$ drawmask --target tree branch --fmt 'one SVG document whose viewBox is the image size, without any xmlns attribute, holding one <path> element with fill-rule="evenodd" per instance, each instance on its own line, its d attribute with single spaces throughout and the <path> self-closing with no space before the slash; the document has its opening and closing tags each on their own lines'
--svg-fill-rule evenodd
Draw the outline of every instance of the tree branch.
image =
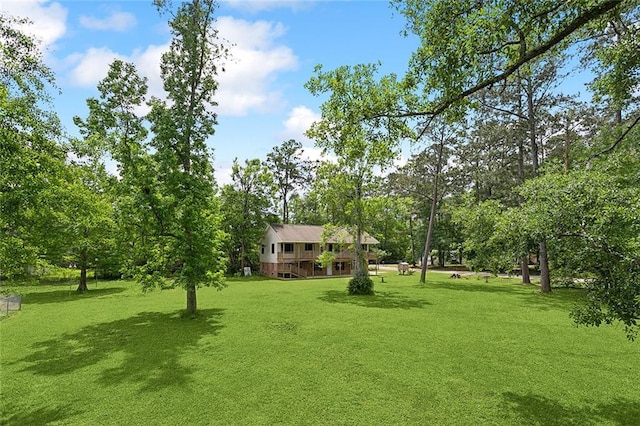
<svg viewBox="0 0 640 426">
<path fill-rule="evenodd" d="M 624 254 L 619 252 L 612 249 L 606 245 L 602 244 L 597 241 L 592 237 L 586 234 L 574 232 L 569 232 L 567 233 L 563 233 L 556 235 L 560 238 L 579 238 L 585 240 L 590 243 L 596 248 L 604 251 L 609 254 L 622 259 L 626 257 Z"/>
<path fill-rule="evenodd" d="M 591 160 L 600 156 L 608 153 L 614 150 L 617 146 L 626 136 L 640 121 L 640 113 L 636 118 L 626 130 L 607 148 L 589 157 L 587 161 L 591 161 Z"/>
<path fill-rule="evenodd" d="M 488 50 L 481 51 L 477 52 L 481 55 L 486 55 L 498 52 L 506 47 L 520 44 L 520 41 L 516 41 L 512 40 L 506 42 L 499 46 Z"/>
<path fill-rule="evenodd" d="M 514 116 L 523 120 L 527 120 L 527 117 L 517 112 L 511 111 L 498 107 L 493 106 L 488 104 L 482 100 L 480 102 L 482 106 L 505 114 Z"/>
<path fill-rule="evenodd" d="M 397 114 L 382 114 L 396 118 L 403 118 L 439 115 L 456 103 L 479 91 L 505 80 L 520 68 L 527 63 L 550 50 L 564 40 L 573 33 L 595 19 L 610 11 L 623 3 L 623 0 L 608 0 L 589 9 L 577 17 L 562 29 L 560 30 L 544 43 L 524 52 L 516 62 L 506 68 L 503 72 L 492 77 L 484 80 L 452 97 L 443 101 L 433 109 L 426 111 L 409 112 Z"/>
</svg>

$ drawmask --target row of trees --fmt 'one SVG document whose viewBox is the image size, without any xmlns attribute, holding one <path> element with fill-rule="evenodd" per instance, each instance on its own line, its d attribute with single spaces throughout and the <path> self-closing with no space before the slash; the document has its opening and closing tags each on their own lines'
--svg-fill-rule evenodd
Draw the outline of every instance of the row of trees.
<svg viewBox="0 0 640 426">
<path fill-rule="evenodd" d="M 405 186 L 394 190 L 420 193 L 408 199 L 410 210 L 424 209 L 420 217 L 427 226 L 421 281 L 425 282 L 432 239 L 451 220 L 462 242 L 473 267 L 493 271 L 509 269 L 518 258 L 524 283 L 529 283 L 530 254 L 537 256 L 542 292 L 550 292 L 552 278 L 560 281 L 584 276 L 589 302 L 573 314 L 578 323 L 593 325 L 620 320 L 632 338 L 640 320 L 640 179 L 638 93 L 640 86 L 640 46 L 636 37 L 640 7 L 631 0 L 555 2 L 540 0 L 491 2 L 430 0 L 414 1 L 397 0 L 392 2 L 407 21 L 406 32 L 415 34 L 421 40 L 403 80 L 391 75 L 376 77 L 376 66 L 341 67 L 325 73 L 320 67 L 307 85 L 313 93 L 329 93 L 329 100 L 322 106 L 322 120 L 308 132 L 321 146 L 337 155 L 340 162 L 352 163 L 346 176 L 361 182 L 358 164 L 383 167 L 389 162 L 377 162 L 376 152 L 392 155 L 399 138 L 409 135 L 428 146 L 393 178 Z M 577 59 L 595 75 L 590 87 L 594 95 L 592 102 L 580 103 L 574 96 L 562 94 L 558 87 L 569 60 Z M 420 173 L 421 156 L 429 156 L 430 177 L 409 183 L 412 172 Z M 353 225 L 366 224 L 357 208 L 349 215 Z M 358 201 L 361 187 L 354 184 L 350 197 Z"/>
<path fill-rule="evenodd" d="M 357 243 L 365 231 L 380 239 L 381 255 L 396 260 L 422 261 L 421 281 L 426 282 L 432 251 L 441 263 L 463 255 L 474 269 L 509 272 L 517 263 L 526 284 L 533 257 L 541 276 L 541 291 L 550 292 L 552 282 L 585 277 L 590 302 L 573 315 L 582 324 L 622 321 L 632 337 L 640 314 L 640 175 L 638 99 L 640 52 L 635 31 L 640 13 L 633 1 L 618 0 L 555 2 L 540 0 L 493 2 L 428 0 L 391 2 L 407 20 L 406 30 L 421 40 L 404 77 L 378 76 L 379 64 L 342 66 L 328 72 L 319 65 L 305 87 L 313 94 L 327 97 L 321 108 L 322 117 L 306 133 L 326 152 L 336 156 L 336 163 L 303 161 L 300 143 L 292 140 L 274 148 L 264 161 L 252 159 L 234 163 L 231 184 L 216 188 L 207 140 L 214 134 L 216 76 L 229 52 L 215 37 L 213 0 L 193 0 L 175 9 L 158 0 L 156 6 L 169 15 L 173 41 L 161 64 L 166 99 L 147 98 L 146 82 L 131 64 L 115 61 L 99 87 L 100 97 L 88 100 L 89 116 L 75 120 L 83 138 L 67 142 L 54 114 L 46 110 L 47 90 L 54 78 L 42 64 L 32 40 L 15 30 L 16 21 L 2 15 L 2 118 L 2 182 L 0 256 L 4 275 L 13 275 L 40 261 L 74 260 L 83 272 L 79 290 L 86 289 L 86 269 L 99 263 L 137 277 L 145 286 L 164 285 L 168 275 L 187 290 L 187 312 L 196 313 L 196 288 L 202 285 L 222 286 L 222 274 L 257 264 L 259 239 L 267 222 L 348 225 Z M 576 57 L 593 72 L 593 101 L 585 102 L 558 87 Z M 356 268 L 353 293 L 373 293 L 365 268 Z M 402 142 L 413 139 L 415 153 L 403 167 L 394 167 Z M 118 164 L 117 178 L 104 172 L 105 156 Z"/>
<path fill-rule="evenodd" d="M 81 269 L 80 291 L 86 290 L 86 270 L 94 259 L 104 259 L 108 253 L 120 253 L 121 267 L 147 286 L 161 284 L 167 270 L 173 272 L 174 283 L 185 288 L 187 296 L 187 313 L 193 315 L 197 309 L 196 288 L 202 285 L 221 286 L 225 262 L 219 205 L 214 184 L 211 154 L 206 142 L 214 132 L 216 117 L 213 111 L 218 67 L 227 55 L 227 48 L 218 42 L 213 16 L 216 3 L 209 0 L 195 0 L 175 8 L 163 0 L 155 0 L 158 10 L 171 16 L 169 26 L 173 38 L 168 51 L 162 56 L 160 68 L 166 99 L 146 98 L 146 80 L 138 76 L 133 65 L 116 61 L 111 65 L 108 75 L 99 85 L 100 99 L 88 99 L 89 115 L 85 119 L 75 118 L 83 139 L 65 142 L 56 116 L 40 107 L 47 101 L 46 88 L 53 83 L 53 76 L 42 63 L 37 47 L 31 39 L 15 29 L 19 22 L 2 15 L 1 27 L 2 47 L 2 181 L 2 237 L 1 252 L 4 275 L 13 275 L 43 258 L 56 263 L 69 255 Z M 118 163 L 118 178 L 105 175 L 102 160 L 106 154 Z M 104 250 L 113 237 L 119 241 L 112 251 Z M 81 161 L 67 161 L 71 153 Z M 146 115 L 140 113 L 143 106 L 150 110 Z"/>
</svg>

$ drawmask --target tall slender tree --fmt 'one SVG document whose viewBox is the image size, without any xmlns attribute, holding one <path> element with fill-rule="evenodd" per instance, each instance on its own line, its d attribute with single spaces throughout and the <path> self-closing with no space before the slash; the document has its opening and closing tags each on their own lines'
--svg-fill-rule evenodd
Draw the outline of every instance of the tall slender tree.
<svg viewBox="0 0 640 426">
<path fill-rule="evenodd" d="M 308 160 L 304 160 L 301 156 L 304 151 L 301 143 L 292 138 L 273 148 L 271 152 L 267 154 L 266 163 L 273 174 L 277 188 L 281 209 L 281 217 L 282 223 L 289 224 L 289 205 L 290 199 L 302 185 L 309 182 L 312 164 Z"/>
<path fill-rule="evenodd" d="M 367 280 L 368 270 L 363 267 L 364 261 L 361 241 L 366 227 L 364 202 L 367 196 L 368 187 L 374 179 L 375 168 L 384 168 L 390 166 L 394 160 L 401 137 L 406 135 L 406 127 L 384 119 L 368 121 L 361 120 L 394 96 L 387 96 L 399 90 L 395 76 L 387 76 L 376 82 L 377 65 L 370 65 L 344 66 L 333 71 L 323 72 L 319 65 L 316 69 L 316 75 L 306 83 L 306 87 L 316 96 L 329 92 L 329 98 L 322 106 L 322 119 L 312 125 L 308 133 L 320 147 L 335 154 L 338 158 L 337 167 L 339 172 L 334 180 L 333 189 L 350 191 L 348 204 L 344 208 L 349 214 L 351 223 L 347 224 L 354 229 L 355 251 L 354 283 L 361 279 L 363 283 Z M 350 293 L 373 293 L 373 283 L 358 289 L 350 284 Z"/>
<path fill-rule="evenodd" d="M 145 117 L 138 114 L 146 101 L 147 89 L 146 79 L 139 76 L 134 65 L 116 59 L 110 66 L 107 75 L 98 85 L 99 97 L 87 99 L 89 114 L 85 119 L 75 116 L 74 121 L 84 138 L 74 140 L 72 145 L 76 155 L 98 163 L 106 153 L 116 162 L 119 179 L 112 181 L 110 187 L 114 200 L 114 219 L 116 223 L 118 246 L 125 260 L 124 275 L 132 275 L 141 278 L 150 276 L 157 268 L 151 260 L 154 245 L 159 246 L 159 240 L 154 224 L 161 216 L 158 212 L 155 191 L 150 190 L 157 186 L 158 168 L 148 146 L 148 133 Z M 141 209 L 140 206 L 149 206 Z"/>
<path fill-rule="evenodd" d="M 272 174 L 264 164 L 258 159 L 245 160 L 244 165 L 240 165 L 236 159 L 233 164 L 231 177 L 233 182 L 223 186 L 221 192 L 221 201 L 224 214 L 223 226 L 225 230 L 229 235 L 226 245 L 229 261 L 230 272 L 242 271 L 245 266 L 255 266 L 258 261 L 258 246 L 267 224 L 275 219 L 277 215 L 273 214 L 275 188 Z"/>
<path fill-rule="evenodd" d="M 220 217 L 215 191 L 211 152 L 207 145 L 207 139 L 214 134 L 214 126 L 218 123 L 213 109 L 217 104 L 213 98 L 218 86 L 215 79 L 222 61 L 226 58 L 228 51 L 218 40 L 214 17 L 217 4 L 214 0 L 193 0 L 182 4 L 175 10 L 171 10 L 169 1 L 155 0 L 158 9 L 171 14 L 169 25 L 173 38 L 167 51 L 161 58 L 161 75 L 167 100 L 152 99 L 149 119 L 154 135 L 150 144 L 155 150 L 154 156 L 159 168 L 158 196 L 163 197 L 164 233 L 171 240 L 167 243 L 165 255 L 174 260 L 177 266 L 176 281 L 185 288 L 187 294 L 186 313 L 193 316 L 197 310 L 196 288 L 202 285 L 220 286 L 222 282 L 223 266 L 221 251 Z"/>
<path fill-rule="evenodd" d="M 220 66 L 228 54 L 227 48 L 218 41 L 213 19 L 217 4 L 214 0 L 194 0 L 182 3 L 174 11 L 169 1 L 157 0 L 155 4 L 160 11 L 170 15 L 169 27 L 173 37 L 168 50 L 162 57 L 160 67 L 166 99 L 154 98 L 147 102 L 152 109 L 145 118 L 152 136 L 148 138 L 144 120 L 136 112 L 146 98 L 146 81 L 138 77 L 132 65 L 117 61 L 112 64 L 107 78 L 100 83 L 101 100 L 88 100 L 90 114 L 86 121 L 76 120 L 86 139 L 107 150 L 118 163 L 121 177 L 117 217 L 122 230 L 129 238 L 130 268 L 145 287 L 157 285 L 167 273 L 172 273 L 176 284 L 185 288 L 187 297 L 186 308 L 187 315 L 195 315 L 197 310 L 196 289 L 203 285 L 222 286 L 225 265 L 222 244 L 224 238 L 213 172 L 211 151 L 206 143 L 217 123 L 214 97 L 217 87 L 216 77 Z"/>
<path fill-rule="evenodd" d="M 428 259 L 430 254 L 433 232 L 435 223 L 439 197 L 442 190 L 440 182 L 446 159 L 446 154 L 445 150 L 447 146 L 453 142 L 452 137 L 452 133 L 449 128 L 445 123 L 439 123 L 438 127 L 429 132 L 434 142 L 435 157 L 434 172 L 432 178 L 432 190 L 430 211 L 421 268 L 420 283 L 426 283 L 427 272 L 428 268 Z"/>
</svg>

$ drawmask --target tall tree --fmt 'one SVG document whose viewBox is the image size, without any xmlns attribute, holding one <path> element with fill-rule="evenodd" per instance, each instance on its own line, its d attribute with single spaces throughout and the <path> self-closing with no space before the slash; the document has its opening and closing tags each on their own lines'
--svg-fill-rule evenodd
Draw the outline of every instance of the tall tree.
<svg viewBox="0 0 640 426">
<path fill-rule="evenodd" d="M 245 266 L 255 266 L 258 262 L 258 248 L 259 242 L 263 235 L 267 224 L 277 217 L 273 212 L 275 191 L 273 176 L 269 169 L 257 159 L 246 160 L 243 167 L 235 159 L 232 168 L 232 183 L 223 186 L 221 193 L 221 202 L 224 215 L 223 225 L 225 230 L 229 235 L 226 245 L 229 259 L 230 272 L 242 271 Z"/>
<path fill-rule="evenodd" d="M 291 197 L 306 183 L 310 181 L 311 164 L 308 160 L 304 160 L 301 156 L 304 151 L 301 143 L 292 138 L 273 148 L 271 152 L 267 154 L 266 163 L 274 176 L 280 201 L 282 218 L 282 223 L 286 224 L 289 223 L 289 202 Z"/>
<path fill-rule="evenodd" d="M 440 180 L 442 179 L 442 174 L 446 160 L 446 154 L 445 150 L 453 141 L 454 135 L 449 126 L 442 122 L 437 127 L 427 132 L 433 142 L 432 148 L 435 152 L 435 160 L 433 163 L 432 186 L 431 203 L 429 213 L 429 217 L 421 268 L 420 282 L 425 284 L 428 268 L 428 260 L 430 253 L 433 233 L 440 194 L 441 188 Z"/>
<path fill-rule="evenodd" d="M 597 326 L 604 323 L 622 322 L 630 339 L 637 335 L 640 315 L 640 223 L 640 154 L 640 133 L 636 130 L 611 158 L 603 158 L 592 162 L 590 168 L 576 168 L 566 172 L 550 173 L 527 183 L 522 190 L 526 200 L 524 205 L 525 221 L 531 228 L 529 232 L 542 233 L 549 242 L 561 269 L 569 278 L 584 277 L 587 293 L 587 303 L 578 307 L 572 314 L 577 324 Z"/>
<path fill-rule="evenodd" d="M 107 258 L 114 258 L 115 244 L 115 229 L 112 200 L 106 189 L 106 174 L 102 165 L 96 164 L 80 164 L 70 167 L 67 181 L 59 187 L 59 195 L 60 213 L 51 225 L 63 239 L 57 252 L 60 258 L 76 264 L 80 272 L 80 280 L 76 291 L 80 293 L 88 291 L 87 276 L 90 267 L 97 268 L 99 259 L 103 261 Z"/>
<path fill-rule="evenodd" d="M 206 143 L 208 138 L 213 135 L 217 120 L 212 108 L 217 105 L 213 98 L 218 86 L 215 78 L 218 72 L 218 67 L 227 54 L 227 49 L 217 41 L 217 30 L 214 25 L 214 14 L 217 4 L 214 0 L 194 0 L 180 5 L 175 11 L 171 11 L 169 1 L 155 0 L 159 10 L 171 13 L 170 30 L 173 37 L 168 50 L 161 58 L 161 75 L 167 100 L 153 99 L 149 119 L 154 135 L 149 145 L 155 149 L 154 157 L 161 172 L 157 188 L 150 188 L 165 199 L 162 206 L 164 218 L 161 233 L 170 238 L 163 255 L 177 262 L 176 282 L 185 288 L 187 294 L 186 313 L 194 316 L 197 310 L 196 289 L 201 285 L 221 286 L 224 269 L 220 251 L 221 240 L 220 217 L 215 192 L 211 152 Z"/>
<path fill-rule="evenodd" d="M 120 229 L 130 237 L 128 247 L 131 252 L 130 268 L 144 286 L 158 285 L 167 273 L 171 273 L 176 283 L 186 289 L 186 313 L 195 316 L 197 309 L 196 289 L 203 285 L 222 286 L 225 265 L 222 244 L 224 238 L 211 161 L 212 156 L 206 142 L 213 133 L 217 122 L 213 97 L 217 89 L 216 77 L 219 66 L 229 52 L 218 41 L 213 16 L 218 3 L 212 0 L 195 0 L 181 4 L 173 11 L 168 1 L 158 0 L 154 2 L 159 10 L 170 14 L 169 28 L 173 37 L 168 50 L 161 58 L 161 73 L 166 99 L 155 98 L 148 102 L 152 109 L 146 117 L 152 137 L 148 139 L 144 120 L 135 113 L 145 99 L 146 82 L 137 76 L 133 66 L 119 61 L 114 62 L 107 77 L 99 86 L 101 100 L 88 100 L 90 112 L 87 121 L 75 120 L 85 134 L 85 139 L 105 145 L 111 155 L 119 164 L 119 171 L 122 177 L 117 216 Z"/>
<path fill-rule="evenodd" d="M 116 163 L 119 178 L 111 181 L 110 187 L 114 200 L 114 218 L 117 230 L 116 235 L 118 246 L 125 260 L 125 274 L 145 278 L 159 268 L 150 266 L 154 244 L 158 239 L 153 225 L 161 216 L 157 207 L 158 202 L 150 189 L 157 186 L 159 172 L 153 156 L 149 151 L 145 118 L 138 114 L 146 100 L 147 88 L 146 80 L 138 75 L 134 65 L 116 59 L 110 66 L 106 77 L 98 83 L 99 98 L 91 98 L 87 100 L 89 113 L 87 118 L 74 117 L 74 121 L 84 138 L 73 140 L 73 148 L 76 155 L 94 162 L 102 161 L 103 156 L 108 154 Z M 149 206 L 141 209 L 140 206 Z"/>
<path fill-rule="evenodd" d="M 321 107 L 322 117 L 320 121 L 313 124 L 307 134 L 315 140 L 317 145 L 327 151 L 333 152 L 338 157 L 337 166 L 338 172 L 333 181 L 333 189 L 338 191 L 343 190 L 349 192 L 349 203 L 344 207 L 352 222 L 348 224 L 354 231 L 355 253 L 354 279 L 350 281 L 349 292 L 353 293 L 369 294 L 373 292 L 373 282 L 367 277 L 368 271 L 364 266 L 364 260 L 361 242 L 366 227 L 364 203 L 367 195 L 368 187 L 374 179 L 375 168 L 385 168 L 391 165 L 396 155 L 396 149 L 402 136 L 406 135 L 406 128 L 386 119 L 363 121 L 371 112 L 380 109 L 382 104 L 393 98 L 389 93 L 397 93 L 398 87 L 395 76 L 387 76 L 378 81 L 375 80 L 377 65 L 370 65 L 343 66 L 333 71 L 323 72 L 321 66 L 316 67 L 316 75 L 305 84 L 312 94 L 318 96 L 328 92 L 330 97 Z"/>
<path fill-rule="evenodd" d="M 0 171 L 0 253 L 1 275 L 10 276 L 23 274 L 28 266 L 33 266 L 48 250 L 49 243 L 56 238 L 49 225 L 59 210 L 57 189 L 59 184 L 64 182 L 66 170 L 66 149 L 62 144 L 60 123 L 50 103 L 48 91 L 54 84 L 52 71 L 43 64 L 39 47 L 35 40 L 17 29 L 28 21 L 0 14 Z"/>
<path fill-rule="evenodd" d="M 512 126 L 515 130 L 513 133 L 518 152 L 517 184 L 522 184 L 526 178 L 539 176 L 544 159 L 544 151 L 546 139 L 560 130 L 554 128 L 553 113 L 570 103 L 570 99 L 560 94 L 555 90 L 561 77 L 559 71 L 564 59 L 561 55 L 554 55 L 550 53 L 544 58 L 532 60 L 525 64 L 508 79 L 500 90 L 483 90 L 484 98 L 482 102 L 483 107 L 496 114 L 498 119 L 507 122 L 514 120 Z M 541 280 L 541 292 L 551 292 L 551 284 L 546 241 L 538 241 L 538 246 Z M 520 260 L 523 282 L 530 283 L 528 267 L 528 249 L 527 238 L 523 236 Z M 530 161 L 525 163 L 525 148 L 527 144 Z M 530 169 L 530 173 L 525 173 L 525 164 Z M 522 198 L 518 197 L 518 204 L 522 204 Z"/>
</svg>

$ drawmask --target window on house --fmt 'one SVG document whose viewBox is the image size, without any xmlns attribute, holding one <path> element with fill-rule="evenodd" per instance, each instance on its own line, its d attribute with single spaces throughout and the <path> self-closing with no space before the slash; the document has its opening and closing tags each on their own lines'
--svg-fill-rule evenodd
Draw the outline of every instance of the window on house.
<svg viewBox="0 0 640 426">
<path fill-rule="evenodd" d="M 284 243 L 283 246 L 283 252 L 286 253 L 293 253 L 294 251 L 294 244 L 292 243 Z"/>
<path fill-rule="evenodd" d="M 274 254 L 275 254 L 275 245 L 273 242 L 271 245 L 271 253 Z"/>
<path fill-rule="evenodd" d="M 333 244 L 329 243 L 331 244 L 328 244 L 327 250 L 330 252 L 333 252 Z"/>
<path fill-rule="evenodd" d="M 265 248 L 264 244 L 262 245 L 261 246 L 261 254 L 264 254 L 265 252 Z"/>
<path fill-rule="evenodd" d="M 304 250 L 307 251 L 313 251 L 313 244 L 311 243 L 305 243 Z"/>
<path fill-rule="evenodd" d="M 366 244 L 361 244 L 361 250 L 365 252 L 369 251 L 368 250 L 368 245 Z"/>
</svg>

